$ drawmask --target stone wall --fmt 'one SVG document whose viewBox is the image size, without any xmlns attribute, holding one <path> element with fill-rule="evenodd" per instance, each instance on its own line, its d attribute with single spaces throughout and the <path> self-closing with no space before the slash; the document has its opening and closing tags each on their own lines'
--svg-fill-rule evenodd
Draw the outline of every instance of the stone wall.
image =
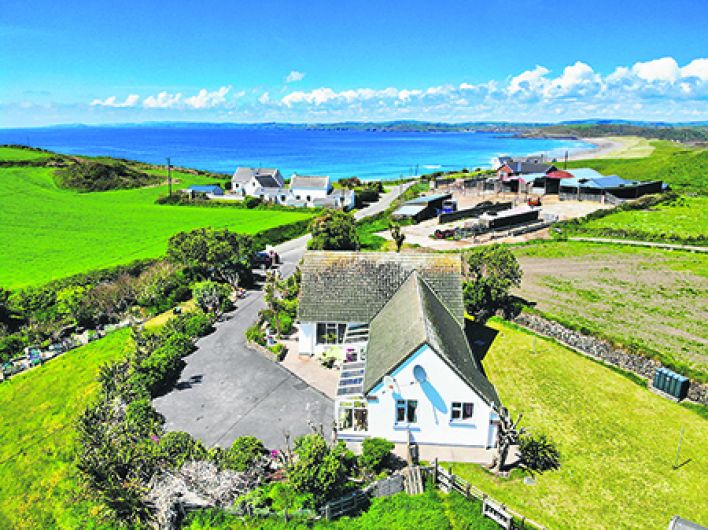
<svg viewBox="0 0 708 530">
<path fill-rule="evenodd" d="M 613 347 L 609 342 L 569 329 L 559 323 L 545 319 L 536 315 L 522 313 L 513 321 L 517 324 L 543 335 L 553 338 L 566 345 L 578 351 L 591 357 L 634 373 L 649 381 L 653 380 L 655 371 L 662 366 L 660 362 Z M 688 400 L 707 405 L 708 401 L 708 386 L 692 380 L 688 392 Z"/>
</svg>

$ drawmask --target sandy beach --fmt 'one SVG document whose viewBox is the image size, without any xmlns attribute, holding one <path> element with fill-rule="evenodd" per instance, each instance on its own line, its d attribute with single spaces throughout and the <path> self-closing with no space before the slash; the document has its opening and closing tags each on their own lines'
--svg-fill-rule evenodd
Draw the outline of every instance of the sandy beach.
<svg viewBox="0 0 708 530">
<path fill-rule="evenodd" d="M 649 156 L 654 148 L 649 144 L 647 139 L 636 137 L 595 137 L 591 138 L 582 138 L 583 141 L 595 145 L 590 149 L 576 152 L 569 156 L 569 160 L 583 160 L 601 158 L 638 158 Z"/>
<path fill-rule="evenodd" d="M 576 152 L 569 156 L 569 160 L 582 160 L 609 156 L 614 152 L 618 151 L 623 148 L 624 144 L 615 138 L 596 137 L 598 138 L 581 138 L 581 140 L 594 145 L 594 147 L 589 149 Z"/>
</svg>

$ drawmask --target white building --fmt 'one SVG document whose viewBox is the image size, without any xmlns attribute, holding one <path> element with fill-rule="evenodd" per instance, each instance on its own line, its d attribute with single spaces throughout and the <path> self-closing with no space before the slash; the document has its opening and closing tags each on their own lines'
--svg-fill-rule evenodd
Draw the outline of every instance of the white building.
<svg viewBox="0 0 708 530">
<path fill-rule="evenodd" d="M 428 460 L 436 457 L 449 461 L 490 462 L 496 442 L 498 396 L 471 351 L 466 333 L 461 288 L 462 261 L 459 255 L 332 252 L 307 252 L 303 260 L 300 314 L 300 353 L 316 354 L 335 344 L 345 352 L 335 406 L 335 419 L 339 438 L 356 448 L 366 437 L 383 437 L 395 443 L 398 454 L 405 454 L 409 447 L 415 447 L 420 458 Z"/>
<path fill-rule="evenodd" d="M 238 167 L 232 178 L 232 194 L 242 198 L 248 196 L 259 198 L 264 201 L 291 206 L 328 208 L 348 210 L 355 207 L 355 195 L 353 190 L 333 189 L 328 176 L 301 176 L 293 175 L 288 187 L 278 169 Z"/>
<path fill-rule="evenodd" d="M 289 197 L 289 191 L 285 184 L 282 176 L 278 169 L 270 168 L 258 168 L 238 167 L 232 178 L 232 194 L 238 195 L 242 197 L 249 196 L 256 197 L 268 202 L 273 202 L 279 204 L 285 204 Z"/>
<path fill-rule="evenodd" d="M 291 202 L 309 207 L 314 207 L 316 200 L 325 200 L 333 189 L 328 176 L 305 176 L 293 175 L 290 180 L 289 188 L 291 197 Z"/>
</svg>

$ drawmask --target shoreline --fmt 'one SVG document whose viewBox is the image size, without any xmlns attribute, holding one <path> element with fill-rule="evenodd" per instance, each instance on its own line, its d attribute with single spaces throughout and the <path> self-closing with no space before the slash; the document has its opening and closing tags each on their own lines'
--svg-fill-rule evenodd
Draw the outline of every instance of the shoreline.
<svg viewBox="0 0 708 530">
<path fill-rule="evenodd" d="M 591 137 L 589 138 L 578 138 L 580 140 L 593 145 L 594 147 L 587 149 L 583 149 L 576 152 L 569 156 L 568 160 L 571 161 L 593 159 L 609 156 L 623 148 L 624 146 L 623 142 L 605 137 Z"/>
</svg>

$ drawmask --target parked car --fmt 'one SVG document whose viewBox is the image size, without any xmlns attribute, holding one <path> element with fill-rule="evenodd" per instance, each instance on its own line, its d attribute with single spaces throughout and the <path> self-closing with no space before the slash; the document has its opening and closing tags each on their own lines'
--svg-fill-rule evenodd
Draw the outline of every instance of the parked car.
<svg viewBox="0 0 708 530">
<path fill-rule="evenodd" d="M 254 265 L 256 268 L 267 269 L 271 268 L 273 264 L 273 258 L 269 253 L 264 251 L 259 251 L 261 252 L 257 252 L 254 258 Z"/>
</svg>

